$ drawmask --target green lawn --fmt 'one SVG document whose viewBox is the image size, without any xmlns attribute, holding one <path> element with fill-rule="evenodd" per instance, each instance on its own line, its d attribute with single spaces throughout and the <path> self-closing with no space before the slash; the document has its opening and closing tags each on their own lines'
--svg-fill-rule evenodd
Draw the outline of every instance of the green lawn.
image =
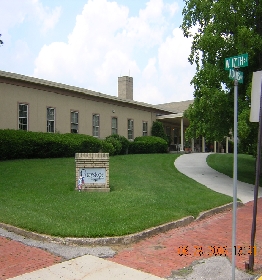
<svg viewBox="0 0 262 280">
<path fill-rule="evenodd" d="M 255 168 L 256 162 L 254 157 L 250 155 L 243 154 L 239 154 L 238 157 L 238 164 L 237 162 L 238 168 L 238 180 L 244 182 L 252 184 L 255 184 Z M 207 164 L 211 167 L 219 172 L 227 175 L 231 177 L 232 179 L 233 175 L 233 154 L 212 154 L 208 156 L 207 160 Z M 262 183 L 262 176 L 260 176 L 260 183 L 261 181 Z"/>
<path fill-rule="evenodd" d="M 174 166 L 174 162 L 178 155 L 170 154 L 150 154 L 146 155 L 129 155 L 110 157 L 110 193 L 100 193 L 78 192 L 74 190 L 75 184 L 75 163 L 74 158 L 44 159 L 5 161 L 0 162 L 0 222 L 9 224 L 29 230 L 56 236 L 95 237 L 123 235 L 136 232 L 190 215 L 197 216 L 199 212 L 225 204 L 233 201 L 230 197 L 214 192 L 200 184 L 178 172 Z"/>
</svg>

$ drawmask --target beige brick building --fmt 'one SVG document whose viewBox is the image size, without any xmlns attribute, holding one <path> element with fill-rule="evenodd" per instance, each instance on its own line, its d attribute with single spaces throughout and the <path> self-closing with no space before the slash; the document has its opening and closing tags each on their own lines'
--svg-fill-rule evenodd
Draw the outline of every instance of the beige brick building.
<svg viewBox="0 0 262 280">
<path fill-rule="evenodd" d="M 85 89 L 17 74 L 8 72 L 0 71 L 0 129 L 20 129 L 39 132 L 62 133 L 75 133 L 91 135 L 95 137 L 102 138 L 115 133 L 124 136 L 130 140 L 136 137 L 150 134 L 153 121 L 158 119 L 163 123 L 167 133 L 171 137 L 173 145 L 180 145 L 183 150 L 184 136 L 184 132 L 189 123 L 183 116 L 183 112 L 192 101 L 176 102 L 158 105 L 151 105 L 133 100 L 133 78 L 125 76 L 118 78 L 118 97 L 106 95 L 101 93 Z"/>
</svg>

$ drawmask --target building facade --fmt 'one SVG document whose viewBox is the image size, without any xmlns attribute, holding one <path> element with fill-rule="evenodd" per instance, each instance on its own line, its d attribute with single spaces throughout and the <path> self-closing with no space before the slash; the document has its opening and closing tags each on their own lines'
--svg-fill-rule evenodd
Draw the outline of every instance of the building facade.
<svg viewBox="0 0 262 280">
<path fill-rule="evenodd" d="M 103 139 L 108 136 L 114 134 L 118 134 L 125 137 L 131 141 L 137 137 L 151 135 L 151 130 L 153 122 L 157 120 L 161 121 L 164 125 L 165 131 L 171 140 L 170 149 L 174 151 L 183 151 L 186 146 L 185 135 L 185 130 L 189 126 L 189 122 L 183 115 L 184 112 L 193 101 L 192 100 L 154 105 L 138 102 L 133 100 L 133 77 L 124 76 L 118 78 L 118 96 L 112 96 L 82 88 L 67 85 L 8 72 L 0 71 L 0 129 L 20 129 L 29 131 L 55 133 L 76 133 L 89 135 Z M 206 152 L 206 148 L 205 138 L 201 137 L 196 140 L 192 139 L 189 144 L 192 151 L 199 152 Z M 218 151 L 218 143 L 214 142 L 213 147 L 214 152 Z M 228 152 L 228 136 L 226 142 L 225 152 Z"/>
<path fill-rule="evenodd" d="M 21 129 L 29 131 L 56 133 L 74 133 L 85 134 L 100 138 L 104 138 L 112 134 L 118 134 L 126 137 L 127 139 L 132 140 L 136 137 L 150 135 L 151 128 L 154 121 L 158 119 L 162 121 L 173 142 L 175 141 L 183 143 L 183 136 L 187 123 L 181 128 L 183 116 L 174 109 L 159 105 L 159 106 L 133 101 L 133 78 L 125 76 L 118 78 L 118 97 L 111 96 L 85 89 L 8 72 L 0 71 L 0 129 Z M 175 136 L 176 131 L 180 132 Z"/>
</svg>

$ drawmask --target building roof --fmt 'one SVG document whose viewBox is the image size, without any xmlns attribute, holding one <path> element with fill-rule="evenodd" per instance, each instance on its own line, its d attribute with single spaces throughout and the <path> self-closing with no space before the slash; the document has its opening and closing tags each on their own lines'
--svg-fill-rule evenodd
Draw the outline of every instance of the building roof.
<svg viewBox="0 0 262 280">
<path fill-rule="evenodd" d="M 192 104 L 194 100 L 189 100 L 185 101 L 175 102 L 161 104 L 157 105 L 158 107 L 163 109 L 170 110 L 174 111 L 178 113 L 182 113 L 188 108 L 190 104 Z"/>
<path fill-rule="evenodd" d="M 154 109 L 157 111 L 161 111 L 161 114 L 175 114 L 179 112 L 174 108 L 157 105 L 153 105 L 145 103 L 127 99 L 125 99 L 114 96 L 103 94 L 99 92 L 94 91 L 83 88 L 68 85 L 37 78 L 18 74 L 9 72 L 1 71 L 0 69 L 0 78 L 2 77 L 4 78 L 11 79 L 19 81 L 28 82 L 28 83 L 41 85 L 49 87 L 62 89 L 71 91 L 86 95 L 93 96 L 105 99 L 119 102 L 146 108 L 150 109 Z"/>
</svg>

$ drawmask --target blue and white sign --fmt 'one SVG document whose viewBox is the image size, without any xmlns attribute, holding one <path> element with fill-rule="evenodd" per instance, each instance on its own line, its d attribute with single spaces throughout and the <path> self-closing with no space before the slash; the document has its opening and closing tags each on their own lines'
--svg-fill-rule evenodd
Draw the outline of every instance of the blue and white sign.
<svg viewBox="0 0 262 280">
<path fill-rule="evenodd" d="M 82 176 L 83 178 L 84 184 L 95 183 L 106 183 L 106 169 L 104 168 L 84 168 L 79 170 L 79 176 Z"/>
</svg>

